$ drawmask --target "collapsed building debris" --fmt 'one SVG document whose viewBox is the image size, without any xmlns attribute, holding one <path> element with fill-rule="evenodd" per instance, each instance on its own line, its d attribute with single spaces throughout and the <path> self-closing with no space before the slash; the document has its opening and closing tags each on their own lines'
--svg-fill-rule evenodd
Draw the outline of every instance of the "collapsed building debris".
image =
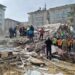
<svg viewBox="0 0 75 75">
<path fill-rule="evenodd" d="M 44 41 L 39 41 L 32 43 L 33 42 L 28 42 L 29 40 L 24 37 L 25 38 L 21 37 L 23 38 L 18 38 L 18 41 L 17 39 L 13 39 L 9 40 L 6 47 L 2 49 L 2 52 L 0 51 L 1 56 L 0 61 L 0 65 L 2 65 L 6 67 L 7 69 L 8 67 L 7 71 L 5 68 L 0 68 L 0 70 L 4 70 L 5 71 L 4 74 L 2 74 L 3 72 L 0 74 L 3 75 L 10 75 L 8 74 L 13 75 L 29 75 L 27 74 L 31 75 L 35 75 L 36 72 L 38 75 L 41 75 L 42 72 L 43 75 L 74 75 L 75 71 L 75 68 L 72 68 L 72 66 L 75 66 L 75 65 L 67 63 L 64 63 L 66 62 L 60 60 L 60 62 L 58 59 L 58 62 L 54 60 L 51 60 L 51 61 L 47 59 L 46 60 L 46 56 L 44 52 L 45 52 Z M 37 72 L 41 71 L 41 73 L 39 73 Z M 16 46 L 13 46 L 14 43 Z M 11 44 L 12 46 L 9 45 Z M 9 48 L 12 47 L 14 48 Z M 68 66 L 63 66 L 66 65 Z M 0 49 L 1 51 L 1 47 Z M 29 71 L 30 69 L 30 73 Z"/>
</svg>

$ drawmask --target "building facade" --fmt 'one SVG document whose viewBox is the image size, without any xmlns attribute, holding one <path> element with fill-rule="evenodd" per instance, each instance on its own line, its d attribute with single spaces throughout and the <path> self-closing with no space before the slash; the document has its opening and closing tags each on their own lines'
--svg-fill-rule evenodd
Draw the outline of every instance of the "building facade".
<svg viewBox="0 0 75 75">
<path fill-rule="evenodd" d="M 47 24 L 47 10 L 43 9 L 45 10 L 38 9 L 40 10 L 36 10 L 38 11 L 28 13 L 29 15 L 29 24 L 35 26 L 36 27 Z"/>
<path fill-rule="evenodd" d="M 6 7 L 5 6 L 0 4 L 0 35 L 3 35 L 4 31 L 4 23 L 5 13 L 5 9 Z"/>
<path fill-rule="evenodd" d="M 29 23 L 35 26 L 37 26 L 46 24 L 50 23 L 48 24 L 57 23 L 63 23 L 63 24 L 68 22 L 69 17 L 69 13 L 74 12 L 75 14 L 75 4 L 68 4 L 70 5 L 58 6 L 60 7 L 51 8 L 47 10 L 43 11 L 45 10 L 41 10 L 29 13 Z M 74 19 L 73 23 L 75 24 L 75 19 Z M 75 17 L 74 15 L 73 18 L 75 18 Z"/>
<path fill-rule="evenodd" d="M 73 12 L 75 13 L 74 9 L 75 11 L 75 4 L 69 4 L 71 5 L 66 5 L 58 7 L 52 8 L 51 8 L 47 11 L 49 11 L 49 22 L 52 23 L 67 23 L 69 19 L 69 15 L 72 11 Z"/>
<path fill-rule="evenodd" d="M 9 30 L 10 27 L 14 28 L 15 27 L 18 25 L 20 25 L 20 22 L 18 21 L 16 21 L 12 19 L 6 18 L 5 21 L 5 29 L 4 27 L 5 31 L 5 34 L 7 34 Z"/>
</svg>

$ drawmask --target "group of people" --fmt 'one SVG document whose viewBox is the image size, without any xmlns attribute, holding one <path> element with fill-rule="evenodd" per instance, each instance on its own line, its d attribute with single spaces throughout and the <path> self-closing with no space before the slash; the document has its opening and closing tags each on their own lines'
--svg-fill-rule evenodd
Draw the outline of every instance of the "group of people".
<svg viewBox="0 0 75 75">
<path fill-rule="evenodd" d="M 34 28 L 31 24 L 31 26 L 27 28 L 23 27 L 19 27 L 19 29 L 17 26 L 13 28 L 11 26 L 9 29 L 9 34 L 10 38 L 16 37 L 17 35 L 17 29 L 19 31 L 19 35 L 22 36 L 26 36 L 32 40 L 33 40 L 34 34 Z"/>
<path fill-rule="evenodd" d="M 34 28 L 31 24 L 31 26 L 27 28 L 23 27 L 20 27 L 19 30 L 20 36 L 26 36 L 31 40 L 33 40 L 34 34 Z"/>
<path fill-rule="evenodd" d="M 61 52 L 66 52 L 64 51 L 68 52 L 66 53 L 75 52 L 75 42 L 74 38 L 73 38 L 69 28 L 65 25 L 64 26 L 60 26 L 56 33 L 54 33 L 54 35 L 50 38 L 49 38 L 45 41 L 46 47 L 46 51 L 47 55 L 46 53 L 48 59 L 48 55 L 49 56 L 51 60 L 52 54 L 52 47 L 51 49 L 52 45 L 53 45 L 57 47 L 63 51 Z"/>
<path fill-rule="evenodd" d="M 72 50 L 73 46 L 74 43 L 72 38 L 63 39 L 59 38 L 55 39 L 57 38 L 53 38 L 53 44 L 59 47 L 60 49 L 69 51 L 70 52 Z"/>
<path fill-rule="evenodd" d="M 74 47 L 75 43 L 75 42 L 72 38 L 72 37 L 67 38 L 63 39 L 65 38 L 59 38 L 61 37 L 57 38 L 53 36 L 54 37 L 47 37 L 46 41 L 45 39 L 46 48 L 47 58 L 49 57 L 51 60 L 52 56 L 52 51 L 51 47 L 52 45 L 56 46 L 62 50 L 64 51 L 65 49 L 68 53 L 69 52 L 73 49 L 75 49 L 75 45 Z M 34 35 L 34 28 L 31 24 L 31 26 L 27 28 L 23 27 L 20 27 L 18 31 L 19 31 L 21 37 L 22 36 L 27 36 L 30 40 L 34 41 L 33 36 L 34 38 L 35 33 Z M 17 27 L 13 27 L 15 28 L 9 28 L 9 32 L 10 38 L 18 36 L 17 35 Z M 41 40 L 43 40 L 45 31 L 44 32 L 44 28 L 40 28 L 39 32 L 38 30 L 37 30 L 39 33 L 38 37 L 39 35 L 39 40 L 43 39 Z"/>
<path fill-rule="evenodd" d="M 11 38 L 16 37 L 17 33 L 17 31 L 16 33 L 17 27 L 13 27 L 15 28 L 10 27 L 9 30 L 9 37 Z"/>
<path fill-rule="evenodd" d="M 20 26 L 22 27 L 17 27 L 17 26 L 13 28 L 11 26 L 9 29 L 9 37 L 12 38 L 17 36 L 17 31 L 19 31 L 19 36 L 26 36 L 31 40 L 33 40 L 34 34 L 34 28 L 31 24 L 31 26 L 26 28 L 27 27 Z M 45 28 L 40 28 L 40 31 L 38 28 L 37 31 L 39 34 L 39 40 L 43 40 L 44 36 L 43 38 L 45 32 L 44 29 Z"/>
<path fill-rule="evenodd" d="M 71 38 L 64 39 L 58 38 L 49 38 L 48 36 L 48 40 L 47 38 L 45 42 L 46 46 L 46 51 L 47 55 L 46 53 L 48 59 L 48 56 L 51 60 L 52 54 L 52 45 L 56 46 L 60 49 L 67 52 L 72 52 L 70 51 L 75 52 L 74 50 L 75 48 L 75 40 Z"/>
</svg>

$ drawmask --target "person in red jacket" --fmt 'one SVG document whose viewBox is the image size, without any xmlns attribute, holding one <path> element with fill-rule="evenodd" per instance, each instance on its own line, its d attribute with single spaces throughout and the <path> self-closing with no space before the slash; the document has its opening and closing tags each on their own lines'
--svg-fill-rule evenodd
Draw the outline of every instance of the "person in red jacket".
<svg viewBox="0 0 75 75">
<path fill-rule="evenodd" d="M 42 27 L 39 32 L 40 32 L 40 37 L 38 38 L 43 40 L 44 33 L 44 29 Z"/>
</svg>

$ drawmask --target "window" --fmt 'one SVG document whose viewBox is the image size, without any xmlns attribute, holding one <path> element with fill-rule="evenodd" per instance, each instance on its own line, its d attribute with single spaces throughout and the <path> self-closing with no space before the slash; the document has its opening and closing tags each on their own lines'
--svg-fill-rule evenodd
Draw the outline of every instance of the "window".
<svg viewBox="0 0 75 75">
<path fill-rule="evenodd" d="M 43 25 L 44 23 L 43 24 L 44 20 L 43 22 L 43 17 L 35 17 L 34 20 L 35 24 L 39 25 Z"/>
</svg>

